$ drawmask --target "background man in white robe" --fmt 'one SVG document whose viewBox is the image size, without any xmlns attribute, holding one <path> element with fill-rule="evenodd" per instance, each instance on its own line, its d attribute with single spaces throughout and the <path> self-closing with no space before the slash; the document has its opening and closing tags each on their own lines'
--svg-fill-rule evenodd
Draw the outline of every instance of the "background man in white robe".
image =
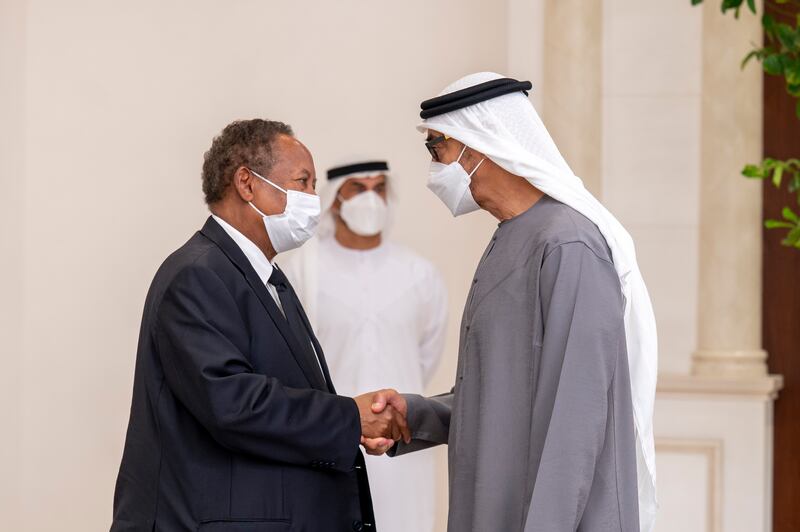
<svg viewBox="0 0 800 532">
<path fill-rule="evenodd" d="M 369 161 L 333 168 L 328 171 L 328 184 L 321 194 L 324 212 L 317 238 L 296 255 L 285 270 L 302 301 L 326 354 L 332 375 L 341 394 L 384 388 L 392 388 L 421 394 L 433 375 L 442 352 L 447 318 L 447 295 L 441 276 L 428 261 L 407 249 L 386 240 L 385 233 L 394 199 L 387 162 Z M 382 532 L 431 532 L 434 525 L 435 489 L 434 456 L 428 451 L 393 460 L 369 455 L 367 461 L 376 519 Z"/>
</svg>

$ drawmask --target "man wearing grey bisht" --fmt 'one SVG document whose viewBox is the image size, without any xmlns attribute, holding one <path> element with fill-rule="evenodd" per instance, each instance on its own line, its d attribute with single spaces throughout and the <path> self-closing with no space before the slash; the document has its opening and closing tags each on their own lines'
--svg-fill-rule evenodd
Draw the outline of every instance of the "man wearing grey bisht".
<svg viewBox="0 0 800 532">
<path fill-rule="evenodd" d="M 651 303 L 636 261 L 633 241 L 625 229 L 586 189 L 562 157 L 526 95 L 532 84 L 481 72 L 456 81 L 435 98 L 422 103 L 421 124 L 432 157 L 429 187 L 456 217 L 483 208 L 500 222 L 478 265 L 463 313 L 456 381 L 452 392 L 431 398 L 407 394 L 398 399 L 379 397 L 374 408 L 379 411 L 387 401 L 406 410 L 413 438 L 409 444 L 378 439 L 363 441 L 369 452 L 399 455 L 445 443 L 449 445 L 449 531 L 591 532 L 653 530 L 655 514 L 655 461 L 652 425 L 657 353 L 656 330 Z"/>
</svg>

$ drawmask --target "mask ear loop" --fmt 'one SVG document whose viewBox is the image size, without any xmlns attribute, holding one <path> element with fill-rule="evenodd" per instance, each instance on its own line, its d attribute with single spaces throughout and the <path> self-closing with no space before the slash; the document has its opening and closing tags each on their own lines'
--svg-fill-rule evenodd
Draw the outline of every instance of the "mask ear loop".
<svg viewBox="0 0 800 532">
<path fill-rule="evenodd" d="M 247 168 L 249 172 L 268 184 L 288 195 L 287 191 L 262 176 L 251 169 Z M 264 214 L 260 209 L 258 209 L 251 201 L 247 203 L 259 214 L 266 219 L 269 215 Z"/>
<path fill-rule="evenodd" d="M 268 184 L 288 195 L 288 191 L 287 190 L 282 188 L 271 181 L 265 178 L 259 174 L 252 170 L 248 168 L 249 172 Z"/>
<path fill-rule="evenodd" d="M 481 165 L 484 162 L 485 158 L 483 158 L 473 170 L 470 172 L 468 177 L 471 178 L 475 173 Z"/>
<path fill-rule="evenodd" d="M 259 214 L 264 218 L 266 218 L 269 216 L 265 214 L 259 209 L 251 202 L 248 202 L 249 205 Z"/>
<path fill-rule="evenodd" d="M 337 185 L 336 194 L 336 200 L 337 200 L 342 204 L 347 201 L 346 199 L 341 196 L 341 190 L 347 182 L 350 179 L 343 179 L 341 183 L 342 184 Z"/>
<path fill-rule="evenodd" d="M 459 164 L 460 160 L 464 153 L 467 147 L 468 146 L 464 145 L 459 155 L 459 156 L 455 162 Z"/>
<path fill-rule="evenodd" d="M 477 170 L 481 165 L 484 162 L 485 158 L 483 158 L 469 174 L 468 177 L 471 178 L 472 176 Z M 468 146 L 464 145 L 458 158 L 457 157 L 456 163 L 460 163 L 460 160 L 464 153 L 467 147 Z"/>
</svg>

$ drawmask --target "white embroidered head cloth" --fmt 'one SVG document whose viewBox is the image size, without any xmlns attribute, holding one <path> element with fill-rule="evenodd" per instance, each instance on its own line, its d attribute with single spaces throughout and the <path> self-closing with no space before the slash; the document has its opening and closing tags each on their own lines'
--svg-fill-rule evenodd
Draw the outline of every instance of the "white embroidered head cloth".
<svg viewBox="0 0 800 532">
<path fill-rule="evenodd" d="M 321 201 L 322 215 L 316 233 L 317 238 L 326 238 L 333 235 L 335 228 L 335 222 L 333 213 L 331 209 L 338 195 L 341 188 L 349 179 L 371 177 L 382 175 L 386 176 L 386 200 L 389 214 L 387 226 L 383 233 L 388 234 L 391 224 L 394 204 L 396 200 L 395 190 L 392 184 L 392 176 L 386 162 L 380 161 L 372 161 L 368 162 L 350 163 L 334 167 L 327 171 L 327 181 L 319 193 Z"/>
</svg>

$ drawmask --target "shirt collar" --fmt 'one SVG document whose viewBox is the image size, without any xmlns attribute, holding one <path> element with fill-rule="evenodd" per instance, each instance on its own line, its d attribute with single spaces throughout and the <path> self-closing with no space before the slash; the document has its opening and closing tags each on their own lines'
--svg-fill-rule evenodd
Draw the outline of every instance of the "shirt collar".
<svg viewBox="0 0 800 532">
<path fill-rule="evenodd" d="M 212 218 L 217 222 L 234 241 L 239 247 L 249 261 L 263 283 L 267 284 L 274 268 L 263 252 L 248 238 L 232 226 L 216 215 L 212 214 Z"/>
</svg>

